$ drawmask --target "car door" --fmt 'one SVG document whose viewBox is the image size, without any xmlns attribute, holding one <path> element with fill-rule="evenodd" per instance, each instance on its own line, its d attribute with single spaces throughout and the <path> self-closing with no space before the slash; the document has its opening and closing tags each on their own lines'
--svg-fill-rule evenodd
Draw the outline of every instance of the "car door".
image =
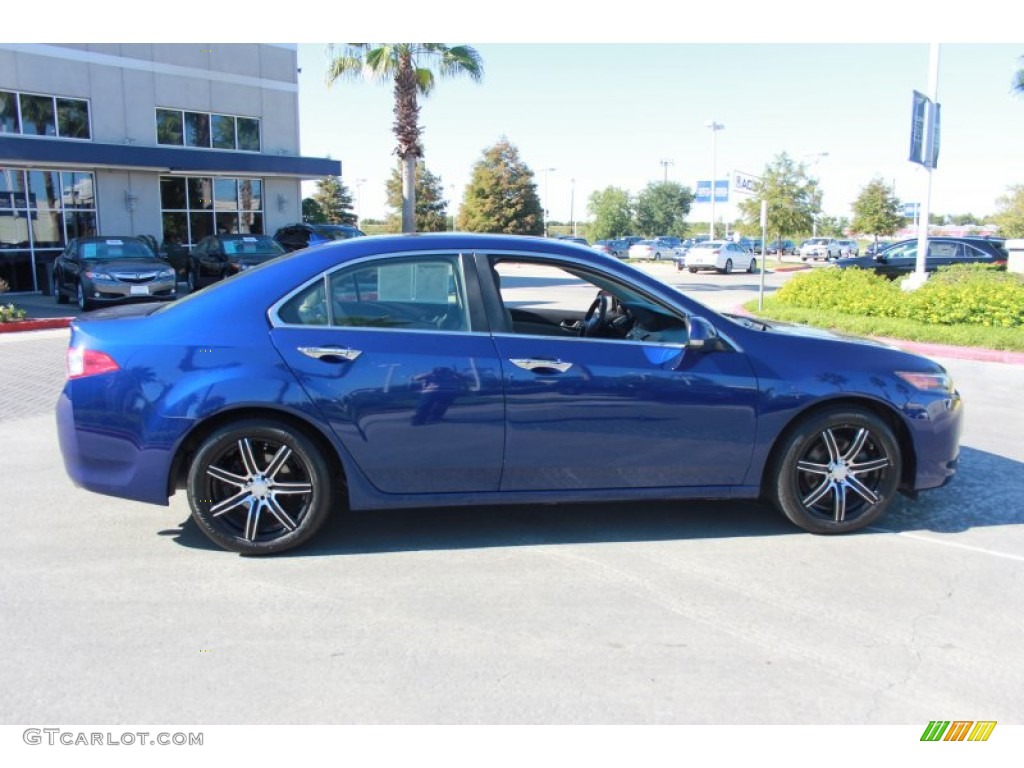
<svg viewBox="0 0 1024 768">
<path fill-rule="evenodd" d="M 77 239 L 72 239 L 55 260 L 54 267 L 54 278 L 55 286 L 58 290 L 69 291 L 73 290 L 73 281 L 72 277 L 75 268 L 73 262 L 73 257 L 77 249 Z"/>
<path fill-rule="evenodd" d="M 396 494 L 491 492 L 498 491 L 504 450 L 505 418 L 501 371 L 479 299 L 471 306 L 462 256 L 442 253 L 365 259 L 329 272 L 285 299 L 272 313 L 272 339 L 280 354 L 365 477 L 381 492 Z"/>
<path fill-rule="evenodd" d="M 756 428 L 757 382 L 747 357 L 738 351 L 700 352 L 684 348 L 687 319 L 682 312 L 628 287 L 621 279 L 592 266 L 583 267 L 564 257 L 478 256 L 482 288 L 490 304 L 503 307 L 491 320 L 498 329 L 494 337 L 506 394 L 507 428 L 502 491 L 632 489 L 672 487 L 720 487 L 741 483 L 747 468 Z M 630 306 L 657 332 L 634 330 L 629 338 L 583 338 L 571 327 L 599 290 Z M 575 310 L 552 308 L 554 290 L 574 296 L 570 302 L 582 302 Z"/>
</svg>

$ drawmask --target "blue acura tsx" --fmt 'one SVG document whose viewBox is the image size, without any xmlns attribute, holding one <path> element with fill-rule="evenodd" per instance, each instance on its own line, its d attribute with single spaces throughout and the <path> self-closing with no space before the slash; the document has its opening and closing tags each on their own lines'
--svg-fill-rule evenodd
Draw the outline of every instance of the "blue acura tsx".
<svg viewBox="0 0 1024 768">
<path fill-rule="evenodd" d="M 648 274 L 592 249 L 554 240 L 511 236 L 448 234 L 359 238 L 283 256 L 172 304 L 112 308 L 85 315 L 72 324 L 67 381 L 56 408 L 65 469 L 76 484 L 92 491 L 165 506 L 177 489 L 185 489 L 194 520 L 210 539 L 225 549 L 248 554 L 278 553 L 308 541 L 335 510 L 516 503 L 765 498 L 797 526 L 815 533 L 842 533 L 862 528 L 881 516 L 897 495 L 940 487 L 956 473 L 963 408 L 949 375 L 934 361 L 867 340 L 717 313 Z"/>
</svg>

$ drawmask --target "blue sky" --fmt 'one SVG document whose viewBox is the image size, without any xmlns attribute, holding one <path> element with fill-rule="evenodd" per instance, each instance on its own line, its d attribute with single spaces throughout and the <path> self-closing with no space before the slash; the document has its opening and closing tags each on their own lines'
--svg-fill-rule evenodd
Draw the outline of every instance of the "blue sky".
<svg viewBox="0 0 1024 768">
<path fill-rule="evenodd" d="M 536 171 L 553 166 L 546 183 L 538 172 L 539 189 L 555 220 L 586 219 L 586 200 L 593 191 L 612 184 L 635 192 L 664 176 L 663 159 L 671 160 L 667 178 L 690 186 L 711 176 L 712 144 L 706 121 L 713 119 L 727 126 L 716 137 L 719 179 L 732 169 L 757 174 L 782 151 L 813 164 L 813 153 L 829 152 L 809 169 L 821 180 L 825 213 L 847 217 L 858 192 L 876 176 L 896 185 L 897 196 L 908 202 L 922 199 L 925 173 L 908 161 L 911 92 L 928 88 L 930 45 L 925 43 L 728 44 L 477 43 L 471 36 L 452 41 L 473 44 L 484 58 L 485 78 L 479 85 L 467 80 L 444 80 L 421 105 L 427 166 L 442 178 L 448 195 L 458 199 L 484 149 L 505 135 L 519 148 L 522 159 Z M 938 99 L 942 106 L 941 156 L 932 180 L 932 212 L 988 214 L 1010 184 L 1024 184 L 1024 98 L 1010 94 L 1010 80 L 1024 53 L 1024 44 L 941 44 Z M 385 213 L 383 185 L 395 161 L 391 88 L 369 82 L 343 81 L 327 89 L 325 44 L 299 45 L 302 153 L 341 159 L 346 184 L 361 193 L 361 215 L 374 218 Z M 708 217 L 706 206 L 696 206 L 690 218 Z"/>
</svg>

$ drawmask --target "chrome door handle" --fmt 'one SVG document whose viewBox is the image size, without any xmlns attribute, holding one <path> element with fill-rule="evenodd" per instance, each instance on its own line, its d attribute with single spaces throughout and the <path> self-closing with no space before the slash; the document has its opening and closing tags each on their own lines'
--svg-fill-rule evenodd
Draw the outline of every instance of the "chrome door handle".
<svg viewBox="0 0 1024 768">
<path fill-rule="evenodd" d="M 523 359 L 510 359 L 509 362 L 523 369 L 541 373 L 556 372 L 563 373 L 569 370 L 573 364 L 570 362 L 565 362 L 558 360 L 528 358 Z"/>
<path fill-rule="evenodd" d="M 298 351 L 312 358 L 318 359 L 331 358 L 338 358 L 347 362 L 353 361 L 361 355 L 361 351 L 354 349 L 331 346 L 325 347 L 299 347 Z"/>
</svg>

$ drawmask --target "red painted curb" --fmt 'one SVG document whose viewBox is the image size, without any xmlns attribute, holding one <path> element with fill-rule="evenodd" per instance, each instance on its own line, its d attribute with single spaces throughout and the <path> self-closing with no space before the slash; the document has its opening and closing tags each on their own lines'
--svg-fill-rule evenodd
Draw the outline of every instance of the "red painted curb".
<svg viewBox="0 0 1024 768">
<path fill-rule="evenodd" d="M 59 328 L 64 328 L 68 327 L 74 318 L 70 317 L 64 317 L 62 318 L 32 319 L 0 323 L 0 333 L 7 333 L 39 330 Z"/>
</svg>

